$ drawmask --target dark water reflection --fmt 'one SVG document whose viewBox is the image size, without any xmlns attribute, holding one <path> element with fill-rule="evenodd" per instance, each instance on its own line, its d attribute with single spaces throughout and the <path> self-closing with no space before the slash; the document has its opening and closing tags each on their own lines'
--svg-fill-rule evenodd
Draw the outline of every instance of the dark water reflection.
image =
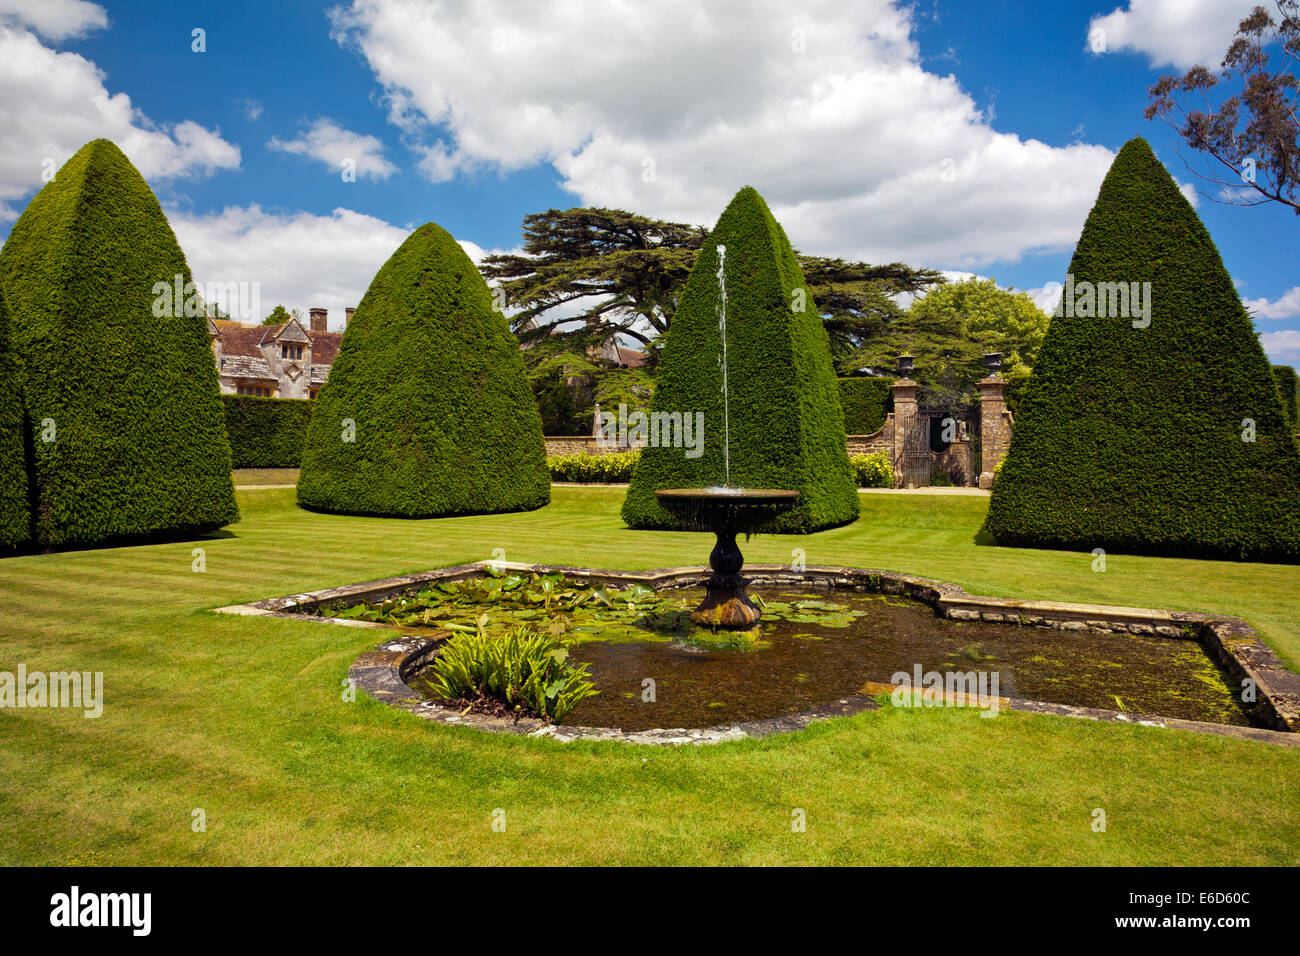
<svg viewBox="0 0 1300 956">
<path fill-rule="evenodd" d="M 796 713 L 856 692 L 868 681 L 889 683 L 895 672 L 925 671 L 997 674 L 1000 696 L 1242 725 L 1251 723 L 1234 698 L 1226 676 L 1196 642 L 1162 637 L 1061 631 L 1048 628 L 977 622 L 956 622 L 935 617 L 928 606 L 897 597 L 846 592 L 803 594 L 760 592 L 769 601 L 786 602 L 811 598 L 863 613 L 846 627 L 828 627 L 806 621 L 764 620 L 761 646 L 753 650 L 702 650 L 676 642 L 588 642 L 572 647 L 573 660 L 587 663 L 602 693 L 580 704 L 565 723 L 639 730 L 660 727 L 699 727 Z M 653 680 L 654 701 L 646 700 L 647 679 Z M 692 605 L 696 592 L 682 592 L 685 607 Z M 815 619 L 825 611 L 798 615 Z M 832 611 L 827 619 L 845 619 Z"/>
</svg>

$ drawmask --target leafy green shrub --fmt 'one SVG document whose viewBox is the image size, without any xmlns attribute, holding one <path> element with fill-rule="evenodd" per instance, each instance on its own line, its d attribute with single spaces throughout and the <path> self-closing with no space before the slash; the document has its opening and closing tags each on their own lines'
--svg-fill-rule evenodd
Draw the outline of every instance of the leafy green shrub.
<svg viewBox="0 0 1300 956">
<path fill-rule="evenodd" d="M 868 454 L 851 455 L 849 461 L 855 473 L 857 487 L 893 488 L 893 474 L 891 461 L 887 452 L 878 451 Z"/>
<path fill-rule="evenodd" d="M 1068 269 L 1078 297 L 1087 294 L 1081 283 L 1150 283 L 1150 317 L 1113 315 L 1117 309 L 1063 308 L 1051 323 L 1023 397 L 1010 448 L 991 499 L 986 527 L 1002 544 L 1243 559 L 1300 560 L 1300 452 L 1284 414 L 1268 361 L 1213 241 L 1176 184 L 1142 139 L 1125 144 L 1104 180 Z"/>
<path fill-rule="evenodd" d="M 630 481 L 640 456 L 639 450 L 620 453 L 590 455 L 584 454 L 559 455 L 547 457 L 547 464 L 553 481 L 585 483 L 620 483 Z"/>
<path fill-rule="evenodd" d="M 230 442 L 233 468 L 285 468 L 299 467 L 311 417 L 312 401 L 280 399 L 235 395 L 223 395 L 228 437 Z"/>
<path fill-rule="evenodd" d="M 700 458 L 688 458 L 681 447 L 645 447 L 624 503 L 622 515 L 630 527 L 681 529 L 683 523 L 657 504 L 656 489 L 721 485 L 727 476 L 724 466 L 724 420 L 722 342 L 719 325 L 719 245 L 726 245 L 727 329 L 729 412 L 729 484 L 737 487 L 794 489 L 801 493 L 797 506 L 776 521 L 773 531 L 809 532 L 853 521 L 858 512 L 858 500 L 845 446 L 844 419 L 824 326 L 788 239 L 756 190 L 745 186 L 732 200 L 703 246 L 685 286 L 664 346 L 651 404 L 652 412 L 704 414 L 704 449 Z"/>
<path fill-rule="evenodd" d="M 1273 366 L 1272 370 L 1280 395 L 1287 420 L 1293 429 L 1300 426 L 1300 381 L 1294 368 L 1290 366 Z"/>
<path fill-rule="evenodd" d="M 586 404 L 583 400 L 592 390 L 590 386 L 569 384 L 569 377 L 561 371 L 533 372 L 529 383 L 539 408 L 544 436 L 591 435 L 591 423 L 589 410 L 584 424 L 579 405 Z"/>
<path fill-rule="evenodd" d="M 403 517 L 424 517 L 534 509 L 548 503 L 550 486 L 537 403 L 525 377 L 522 354 L 503 314 L 495 310 L 486 282 L 454 238 L 434 223 L 418 227 L 378 272 L 345 331 L 338 356 L 313 410 L 297 488 L 300 506 L 324 511 Z"/>
<path fill-rule="evenodd" d="M 29 444 L 35 544 L 44 549 L 140 536 L 189 534 L 216 529 L 237 519 L 228 440 L 202 303 L 184 256 L 154 194 L 121 150 L 102 138 L 81 148 L 32 199 L 0 251 L 0 281 L 10 316 L 10 345 L 21 361 Z"/>
<path fill-rule="evenodd" d="M 26 466 L 23 401 L 18 363 L 9 345 L 9 321 L 2 294 L 0 294 L 0 549 L 12 549 L 26 542 L 30 535 L 30 515 Z"/>
<path fill-rule="evenodd" d="M 838 379 L 839 395 L 844 414 L 846 434 L 865 435 L 876 433 L 884 424 L 889 410 L 892 406 L 892 386 L 894 379 L 886 377 L 855 377 Z"/>
<path fill-rule="evenodd" d="M 590 680 L 587 665 L 576 665 L 569 661 L 569 650 L 558 637 L 521 626 L 501 636 L 492 636 L 479 629 L 475 632 L 458 634 L 444 643 L 429 670 L 430 687 L 447 701 L 473 703 L 486 699 L 500 701 L 518 715 L 539 717 L 550 722 L 561 723 L 577 704 L 599 692 Z"/>
</svg>

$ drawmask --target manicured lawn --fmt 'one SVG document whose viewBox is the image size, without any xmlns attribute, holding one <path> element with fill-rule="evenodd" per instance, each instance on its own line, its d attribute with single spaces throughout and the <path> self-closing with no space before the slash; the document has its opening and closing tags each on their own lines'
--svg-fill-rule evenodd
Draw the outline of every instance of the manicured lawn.
<svg viewBox="0 0 1300 956">
<path fill-rule="evenodd" d="M 248 468 L 246 469 L 235 469 L 232 473 L 233 481 L 236 486 L 260 485 L 295 485 L 300 471 L 296 468 Z"/>
<path fill-rule="evenodd" d="M 705 536 L 626 531 L 618 517 L 620 489 L 556 488 L 552 505 L 536 513 L 411 522 L 318 515 L 297 510 L 292 489 L 241 492 L 242 521 L 209 540 L 0 559 L 0 670 L 103 670 L 107 704 L 98 721 L 68 710 L 0 710 L 0 863 L 896 863 L 1296 864 L 1300 858 L 1300 750 L 1166 730 L 1010 713 L 988 720 L 962 710 L 883 711 L 817 725 L 803 734 L 708 748 L 668 749 L 521 740 L 432 725 L 365 700 L 344 703 L 340 686 L 352 657 L 378 640 L 365 630 L 210 614 L 212 607 L 483 558 L 502 547 L 510 560 L 638 568 L 702 562 L 711 544 Z M 978 593 L 1223 611 L 1245 616 L 1293 663 L 1300 660 L 1300 568 L 1110 556 L 1106 574 L 1091 572 L 1092 556 L 976 546 L 985 498 L 862 495 L 863 517 L 852 526 L 804 538 L 755 537 L 744 549 L 751 561 L 788 561 L 797 546 L 809 562 L 906 570 L 955 581 Z M 793 809 L 807 811 L 807 833 L 790 832 Z M 191 832 L 193 809 L 206 811 L 207 832 Z M 1092 832 L 1093 808 L 1106 811 L 1107 832 Z M 191 570 L 194 547 L 205 548 L 206 572 Z M 492 832 L 492 812 L 505 810 L 506 832 Z"/>
</svg>

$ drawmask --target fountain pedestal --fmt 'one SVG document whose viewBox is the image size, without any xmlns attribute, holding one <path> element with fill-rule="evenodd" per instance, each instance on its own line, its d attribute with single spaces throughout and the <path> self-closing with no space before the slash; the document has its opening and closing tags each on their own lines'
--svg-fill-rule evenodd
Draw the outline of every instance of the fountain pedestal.
<svg viewBox="0 0 1300 956">
<path fill-rule="evenodd" d="M 756 626 L 761 616 L 761 611 L 747 594 L 748 580 L 739 573 L 743 563 L 743 556 L 736 542 L 736 530 L 724 529 L 716 531 L 716 543 L 710 555 L 710 566 L 714 573 L 705 581 L 706 599 L 690 613 L 691 620 L 698 625 L 713 629 L 746 630 Z"/>
<path fill-rule="evenodd" d="M 713 630 L 749 630 L 756 627 L 762 612 L 747 594 L 747 580 L 739 573 L 743 565 L 743 556 L 736 541 L 736 534 L 760 532 L 782 513 L 792 508 L 799 495 L 794 490 L 709 488 L 705 489 L 668 489 L 655 492 L 660 504 L 683 521 L 690 529 L 713 531 L 717 541 L 709 557 L 712 574 L 705 583 L 707 593 L 703 602 L 691 612 L 691 621 Z"/>
</svg>

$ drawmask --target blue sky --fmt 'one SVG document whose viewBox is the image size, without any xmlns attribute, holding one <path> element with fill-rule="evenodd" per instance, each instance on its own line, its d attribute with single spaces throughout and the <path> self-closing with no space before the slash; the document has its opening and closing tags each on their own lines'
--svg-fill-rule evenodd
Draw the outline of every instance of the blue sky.
<svg viewBox="0 0 1300 956">
<path fill-rule="evenodd" d="M 9 133 L 0 147 L 0 233 L 40 185 L 41 162 L 61 162 L 87 139 L 103 134 L 119 142 L 155 188 L 200 280 L 260 282 L 264 307 L 328 305 L 336 325 L 408 228 L 432 219 L 477 251 L 516 247 L 522 216 L 554 206 L 605 205 L 710 224 L 735 190 L 748 182 L 764 193 L 796 245 L 807 251 L 993 275 L 1001 285 L 1034 290 L 1063 279 L 1073 242 L 1113 153 L 1134 134 L 1146 137 L 1180 183 L 1197 182 L 1179 157 L 1175 133 L 1142 117 L 1148 85 L 1192 59 L 1220 58 L 1243 5 L 1239 0 L 1161 0 L 963 3 L 812 0 L 792 15 L 782 3 L 465 3 L 310 3 L 0 0 L 0 96 Z M 1201 197 L 1197 205 L 1276 360 L 1300 361 L 1300 286 L 1295 253 L 1300 217 L 1282 207 L 1230 208 Z M 1088 50 L 1090 24 L 1107 30 L 1106 53 Z M 356 181 L 343 181 L 339 157 L 357 160 Z M 192 50 L 194 28 L 204 30 L 204 52 Z M 949 160 L 955 181 L 937 175 Z"/>
</svg>

